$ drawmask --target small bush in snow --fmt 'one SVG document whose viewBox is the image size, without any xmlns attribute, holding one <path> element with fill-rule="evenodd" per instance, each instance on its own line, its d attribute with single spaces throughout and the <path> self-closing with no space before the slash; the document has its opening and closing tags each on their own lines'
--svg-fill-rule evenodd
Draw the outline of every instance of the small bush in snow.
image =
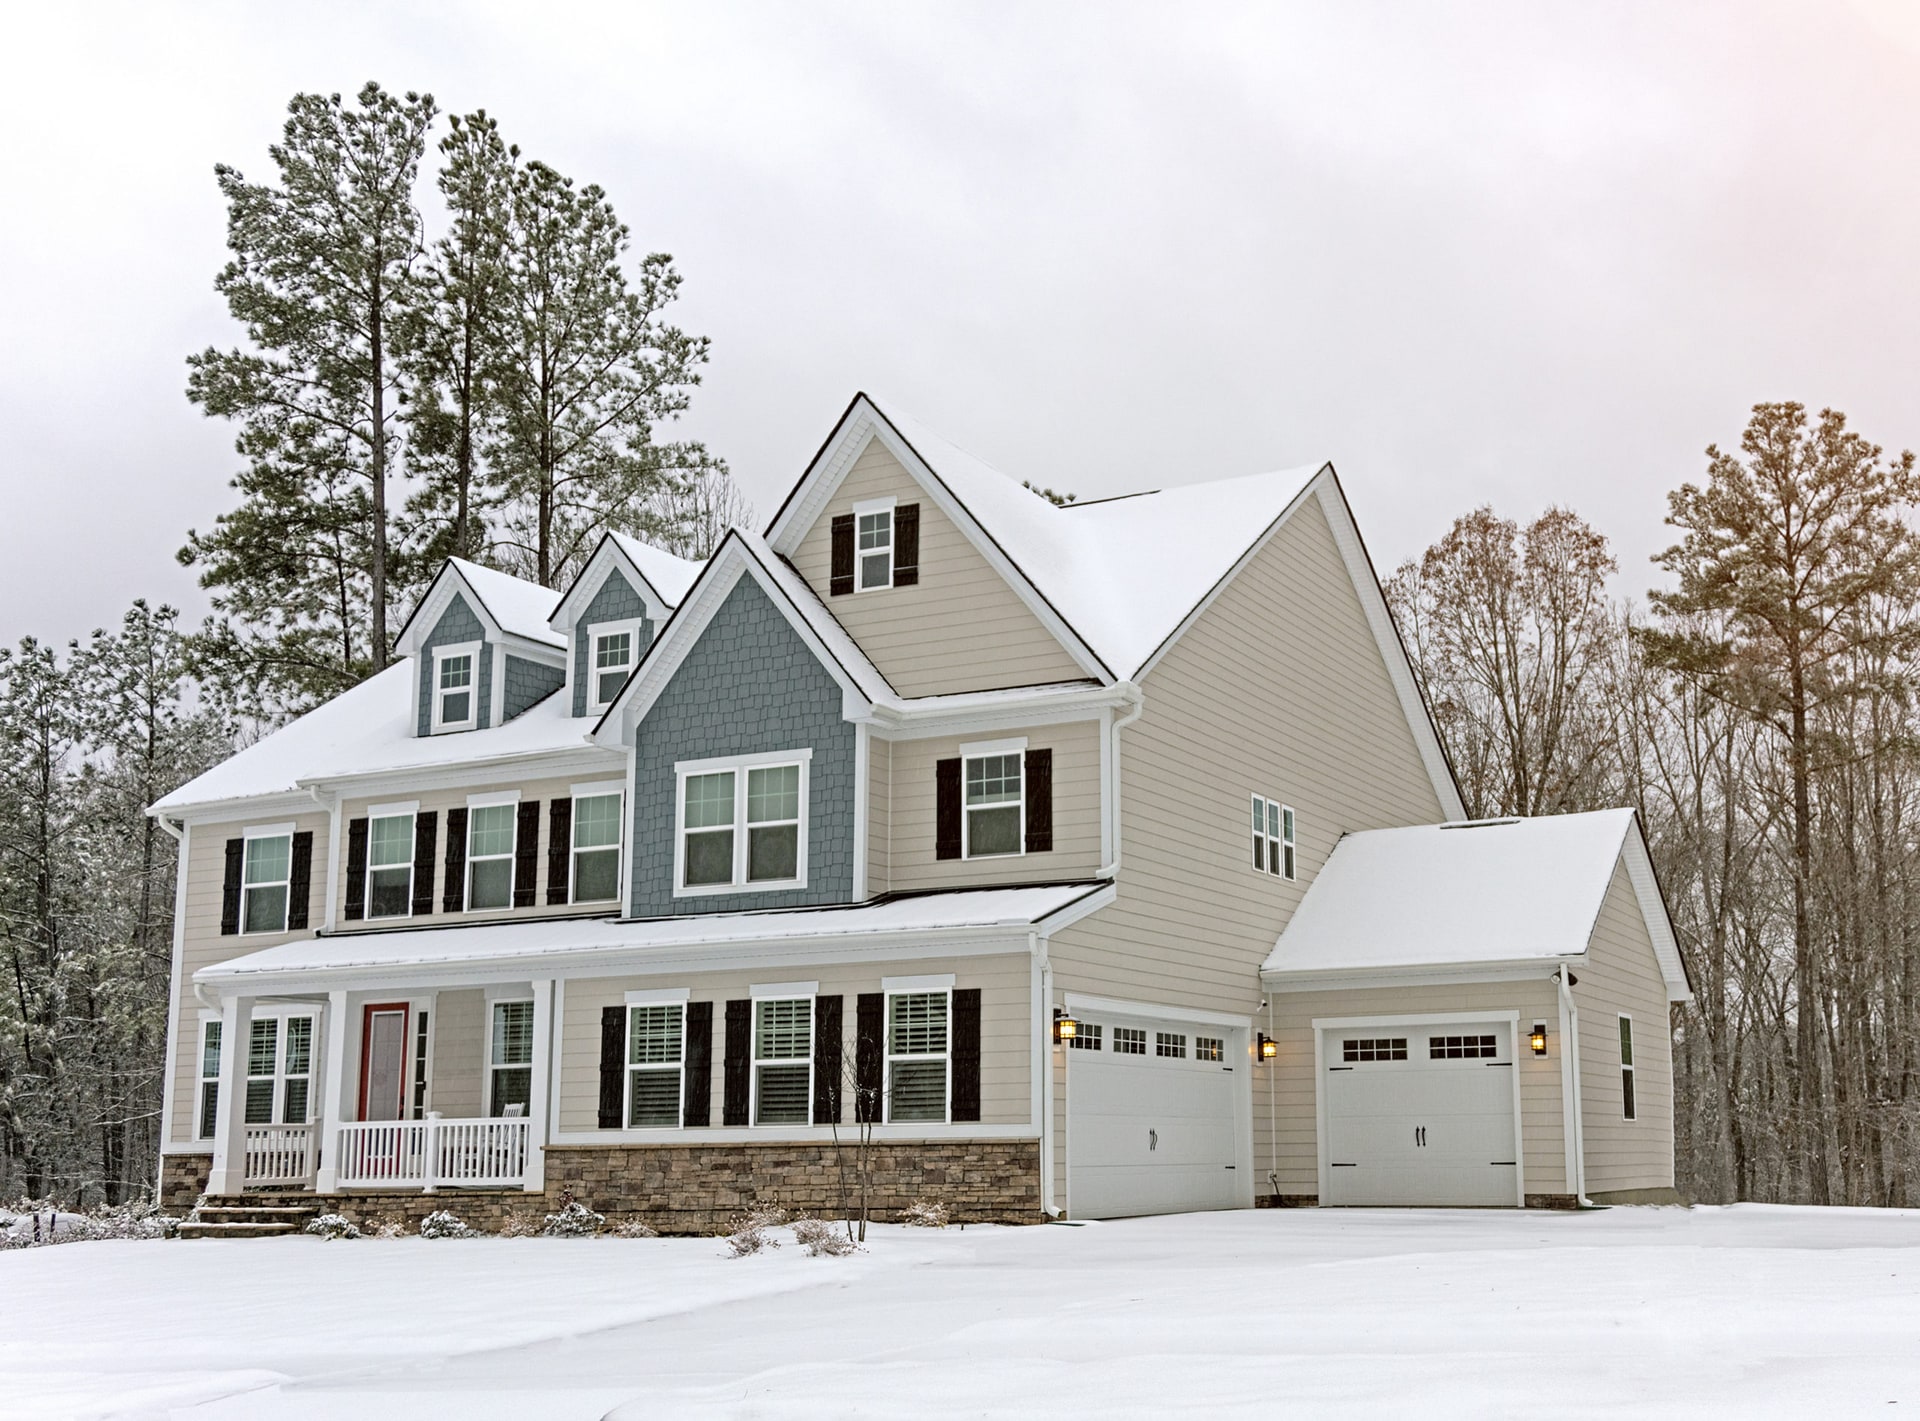
<svg viewBox="0 0 1920 1421">
<path fill-rule="evenodd" d="M 86 1213 L 70 1212 L 36 1202 L 23 1206 L 21 1211 L 0 1210 L 0 1248 L 20 1248 L 93 1240 L 144 1240 L 176 1237 L 180 1221 L 160 1213 L 156 1206 L 147 1204 L 101 1205 Z"/>
<path fill-rule="evenodd" d="M 527 1238 L 540 1236 L 543 1227 L 538 1215 L 528 1212 L 513 1212 L 506 1216 L 499 1232 L 501 1237 L 510 1238 Z"/>
<path fill-rule="evenodd" d="M 420 1237 L 427 1239 L 460 1239 L 476 1237 L 478 1232 L 467 1225 L 450 1211 L 442 1209 L 431 1213 L 422 1220 L 419 1230 Z"/>
<path fill-rule="evenodd" d="M 658 1231 L 638 1220 L 628 1220 L 608 1230 L 609 1236 L 625 1239 L 647 1239 L 659 1237 Z"/>
<path fill-rule="evenodd" d="M 305 1226 L 305 1233 L 330 1240 L 339 1239 L 356 1239 L 362 1236 L 361 1232 L 346 1216 L 336 1213 L 328 1213 L 316 1217 Z"/>
<path fill-rule="evenodd" d="M 809 1217 L 803 1217 L 794 1221 L 792 1229 L 796 1242 L 804 1246 L 810 1256 L 844 1256 L 859 1251 L 858 1246 L 849 1236 L 844 1225 Z"/>
<path fill-rule="evenodd" d="M 733 1257 L 749 1256 L 780 1245 L 778 1241 L 767 1232 L 786 1223 L 788 1216 L 783 1209 L 755 1209 L 737 1219 L 734 1231 L 726 1237 Z"/>
<path fill-rule="evenodd" d="M 909 1207 L 901 1216 L 901 1224 L 912 1227 L 945 1228 L 949 1220 L 947 1206 L 936 1202 L 918 1201 Z"/>
<path fill-rule="evenodd" d="M 369 1236 L 379 1239 L 395 1239 L 407 1237 L 409 1233 L 403 1224 L 395 1220 L 387 1220 L 373 1226 Z"/>
<path fill-rule="evenodd" d="M 563 1207 L 557 1212 L 546 1216 L 542 1234 L 547 1237 L 591 1237 L 601 1232 L 605 1225 L 605 1216 L 564 1195 Z"/>
</svg>

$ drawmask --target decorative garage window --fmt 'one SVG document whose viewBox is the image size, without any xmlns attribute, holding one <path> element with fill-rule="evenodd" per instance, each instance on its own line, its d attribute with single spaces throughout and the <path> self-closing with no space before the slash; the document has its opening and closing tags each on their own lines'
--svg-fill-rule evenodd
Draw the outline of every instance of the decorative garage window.
<svg viewBox="0 0 1920 1421">
<path fill-rule="evenodd" d="M 1252 831 L 1253 865 L 1256 870 L 1289 880 L 1296 877 L 1295 816 L 1292 808 L 1259 795 L 1252 795 Z"/>
<path fill-rule="evenodd" d="M 245 837 L 242 931 L 246 933 L 279 933 L 288 930 L 293 835 L 291 826 L 263 831 L 248 830 Z"/>
<path fill-rule="evenodd" d="M 1156 1056 L 1162 1058 L 1185 1059 L 1187 1052 L 1187 1037 L 1183 1034 L 1156 1032 L 1155 1051 Z"/>
<path fill-rule="evenodd" d="M 896 993 L 889 994 L 887 1118 L 894 1121 L 945 1121 L 948 1117 L 949 994 L 945 991 Z"/>
<path fill-rule="evenodd" d="M 1068 1040 L 1071 1049 L 1098 1051 L 1102 1049 L 1103 1027 L 1099 1024 L 1080 1022 L 1075 1035 Z"/>
<path fill-rule="evenodd" d="M 732 762 L 687 762 L 677 766 L 680 782 L 675 894 L 682 895 L 806 886 L 806 832 L 810 749 L 748 757 Z"/>
<path fill-rule="evenodd" d="M 415 810 L 410 809 L 371 817 L 368 828 L 367 877 L 365 916 L 369 919 L 408 916 L 412 910 L 413 871 L 415 855 Z"/>
<path fill-rule="evenodd" d="M 1635 1091 L 1632 1031 L 1632 1021 L 1630 1016 L 1623 1014 L 1618 1017 L 1619 1024 L 1623 1101 L 1623 1119 L 1632 1120 L 1637 1119 L 1637 1107 Z"/>
<path fill-rule="evenodd" d="M 1195 1038 L 1195 1047 L 1194 1056 L 1197 1061 L 1220 1062 L 1224 1060 L 1224 1039 L 1200 1036 Z"/>
<path fill-rule="evenodd" d="M 530 1000 L 494 1002 L 492 1014 L 489 1115 L 493 1117 L 519 1117 L 527 1113 L 531 1098 L 531 1073 L 534 1015 L 534 1005 Z"/>
<path fill-rule="evenodd" d="M 1408 1059 L 1408 1042 L 1406 1038 L 1352 1038 L 1343 1040 L 1343 1060 L 1347 1062 L 1370 1062 L 1403 1061 Z"/>
<path fill-rule="evenodd" d="M 217 1018 L 203 1021 L 203 1031 L 198 1102 L 197 1138 L 211 1139 L 216 1131 L 218 1091 L 220 1070 L 222 1021 Z"/>
<path fill-rule="evenodd" d="M 809 998 L 757 999 L 754 1038 L 754 1124 L 805 1125 L 811 1120 L 813 999 Z"/>
<path fill-rule="evenodd" d="M 1437 1036 L 1429 1038 L 1430 1059 L 1462 1059 L 1495 1058 L 1498 1054 L 1496 1038 L 1492 1033 L 1483 1035 Z"/>
<path fill-rule="evenodd" d="M 679 1127 L 681 1123 L 684 1026 L 685 1005 L 681 1003 L 629 1006 L 627 1123 L 629 1128 Z"/>
<path fill-rule="evenodd" d="M 1126 1027 L 1116 1027 L 1114 1031 L 1114 1040 L 1113 1051 L 1117 1054 L 1127 1054 L 1146 1055 L 1146 1034 L 1144 1030 Z"/>
</svg>

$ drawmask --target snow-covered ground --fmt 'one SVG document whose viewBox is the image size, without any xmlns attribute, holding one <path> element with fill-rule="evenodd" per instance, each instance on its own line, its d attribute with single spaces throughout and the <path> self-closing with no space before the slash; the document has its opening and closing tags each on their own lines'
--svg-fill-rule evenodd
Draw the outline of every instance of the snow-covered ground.
<svg viewBox="0 0 1920 1421">
<path fill-rule="evenodd" d="M 1920 1213 L 1740 1207 L 1729 1209 L 1621 1209 L 1575 1215 L 1451 1211 L 1245 1212 L 1029 1229 L 879 1230 L 863 1256 L 812 1259 L 793 1246 L 735 1261 L 717 1240 L 100 1242 L 0 1253 L 0 1416 L 258 1418 L 647 1418 L 663 1416 L 1164 1416 L 1210 1410 L 1279 1416 L 1896 1416 L 1920 1408 Z"/>
</svg>

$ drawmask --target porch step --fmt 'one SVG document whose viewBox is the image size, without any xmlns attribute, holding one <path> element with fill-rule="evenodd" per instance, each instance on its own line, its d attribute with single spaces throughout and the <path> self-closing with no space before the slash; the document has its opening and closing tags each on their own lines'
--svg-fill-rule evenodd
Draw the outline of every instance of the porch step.
<svg viewBox="0 0 1920 1421">
<path fill-rule="evenodd" d="M 208 1202 L 196 1209 L 194 1220 L 181 1224 L 180 1237 L 184 1239 L 205 1238 L 257 1238 L 298 1234 L 320 1212 L 315 1205 L 282 1205 L 242 1201 L 229 1204 Z"/>
<path fill-rule="evenodd" d="M 254 1238 L 296 1235 L 304 1225 L 284 1221 L 271 1223 L 259 1222 L 189 1222 L 181 1224 L 178 1236 L 183 1239 L 228 1238 Z"/>
</svg>

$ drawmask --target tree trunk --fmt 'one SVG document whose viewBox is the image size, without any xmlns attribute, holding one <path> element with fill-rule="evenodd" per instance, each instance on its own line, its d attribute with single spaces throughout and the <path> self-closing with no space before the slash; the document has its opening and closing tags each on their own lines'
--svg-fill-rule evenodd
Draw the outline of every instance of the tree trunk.
<svg viewBox="0 0 1920 1421">
<path fill-rule="evenodd" d="M 371 573 L 372 666 L 375 673 L 386 668 L 388 655 L 387 620 L 387 435 L 385 424 L 383 293 L 380 268 L 385 254 L 375 248 L 370 311 L 371 436 L 371 472 L 373 513 Z"/>
</svg>

